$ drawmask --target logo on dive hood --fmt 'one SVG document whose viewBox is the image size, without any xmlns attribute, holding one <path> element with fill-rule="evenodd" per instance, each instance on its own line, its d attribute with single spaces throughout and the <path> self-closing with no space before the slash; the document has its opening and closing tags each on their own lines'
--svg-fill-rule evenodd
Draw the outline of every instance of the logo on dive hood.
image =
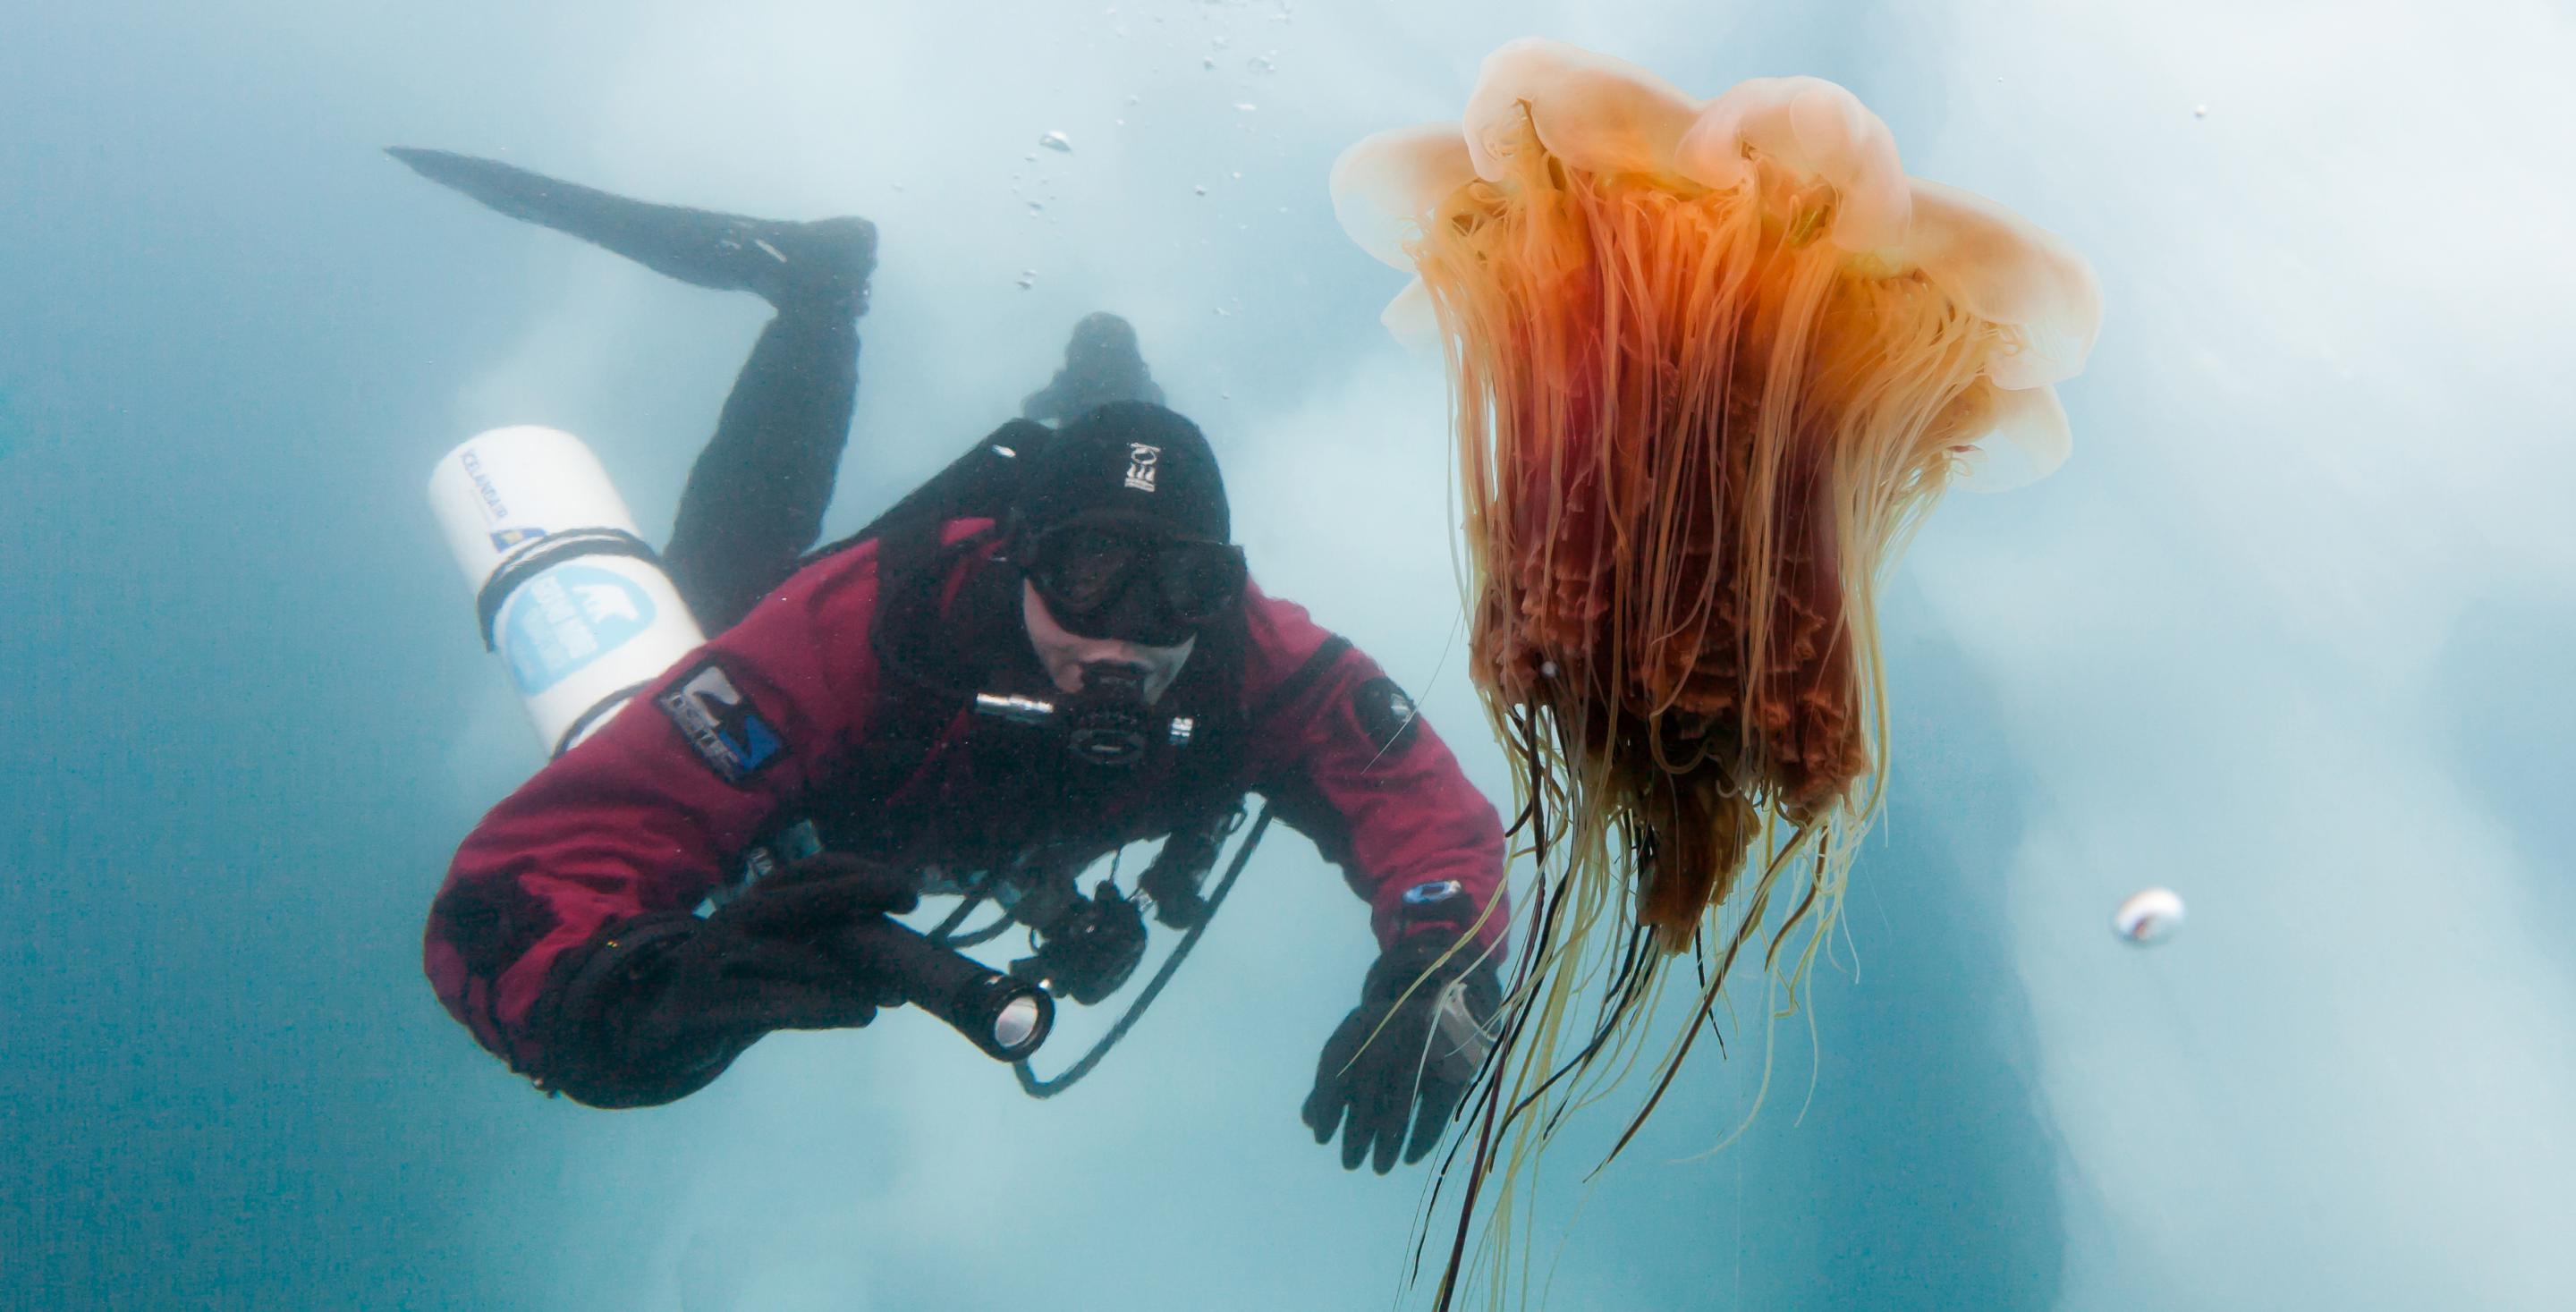
<svg viewBox="0 0 2576 1312">
<path fill-rule="evenodd" d="M 1149 493 L 1156 492 L 1161 447 L 1143 443 L 1130 443 L 1130 461 L 1125 480 L 1125 487 Z"/>
</svg>

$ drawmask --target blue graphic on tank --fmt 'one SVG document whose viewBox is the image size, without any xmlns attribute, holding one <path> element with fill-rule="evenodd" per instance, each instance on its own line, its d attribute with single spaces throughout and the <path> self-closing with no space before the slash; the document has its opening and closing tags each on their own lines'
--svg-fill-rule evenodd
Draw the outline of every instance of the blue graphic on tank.
<svg viewBox="0 0 2576 1312">
<path fill-rule="evenodd" d="M 656 610 L 651 598 L 632 580 L 600 567 L 568 563 L 540 574 L 512 595 L 500 627 L 501 645 L 520 693 L 533 696 L 553 687 L 644 632 L 654 621 Z"/>
</svg>

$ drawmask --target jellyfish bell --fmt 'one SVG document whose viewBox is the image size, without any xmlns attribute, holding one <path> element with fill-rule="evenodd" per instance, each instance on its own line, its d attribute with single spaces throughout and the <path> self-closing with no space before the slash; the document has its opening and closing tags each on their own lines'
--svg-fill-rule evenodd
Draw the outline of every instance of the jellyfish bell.
<svg viewBox="0 0 2576 1312">
<path fill-rule="evenodd" d="M 1660 1044 L 1642 1037 L 1664 963 L 1684 951 L 1703 956 L 1700 1020 L 1708 1020 L 1740 955 L 1794 992 L 1837 915 L 1845 868 L 1883 793 L 1886 708 L 1875 617 L 1877 584 L 1913 529 L 1950 486 L 2008 487 L 2047 475 L 2072 448 L 2056 385 L 2080 370 L 2101 318 L 2098 283 L 2072 248 L 1992 201 L 1904 174 L 1892 130 L 1845 89 L 1815 77 L 1759 78 L 1699 101 L 1638 66 L 1554 42 L 1527 39 L 1488 57 L 1460 122 L 1377 133 L 1343 152 L 1331 175 L 1335 215 L 1363 250 L 1415 276 L 1383 316 L 1392 332 L 1441 345 L 1454 393 L 1472 674 L 1520 782 L 1519 844 L 1536 858 L 1539 883 L 1501 1045 L 1478 1090 L 1487 1121 L 1468 1169 L 1528 1160 L 1568 1109 L 1655 1050 L 1653 1107 L 1702 1027 Z M 1582 986 L 1618 980 L 1580 1049 L 1562 1057 L 1556 1033 Z"/>
<path fill-rule="evenodd" d="M 1380 317 L 1382 324 L 1396 341 L 1410 350 L 1424 354 L 1437 354 L 1441 341 L 1437 311 L 1424 284 L 1417 278 L 1387 304 Z"/>
<path fill-rule="evenodd" d="M 1683 175 L 1713 189 L 1733 191 L 1756 181 L 1759 160 L 1801 179 L 1830 185 L 1838 203 L 1826 237 L 1847 250 L 1865 252 L 1900 245 L 1909 227 L 1912 203 L 1892 136 L 1883 121 L 1839 85 L 1816 77 L 1753 78 L 1726 91 L 1699 112 L 1676 146 L 1675 165 Z"/>
<path fill-rule="evenodd" d="M 1954 443 L 1951 486 L 1978 492 L 2008 491 L 2032 484 L 2054 472 L 2070 455 L 2072 440 L 2069 419 L 2053 387 L 2043 386 L 2014 390 L 1990 386 L 1974 389 L 1962 399 L 1962 414 L 1954 421 L 1959 440 Z"/>
<path fill-rule="evenodd" d="M 1376 133 L 1340 153 L 1330 173 L 1329 188 L 1335 216 L 1346 232 L 1367 253 L 1394 268 L 1409 271 L 1414 267 L 1406 246 L 1419 239 L 1433 207 L 1476 176 L 1465 141 L 1454 123 L 1434 123 Z"/>
<path fill-rule="evenodd" d="M 1696 107 L 1642 68 L 1535 38 L 1513 43 L 1487 59 L 1465 129 L 1439 122 L 1378 133 L 1345 150 L 1332 169 L 1330 189 L 1337 220 L 1360 247 L 1394 268 L 1415 270 L 1412 250 L 1437 206 L 1474 180 L 1498 181 L 1516 112 L 1553 158 L 1598 173 L 1662 173 L 1718 191 L 1739 192 L 1768 169 L 1774 200 L 1825 196 L 1822 238 L 1850 254 L 1850 270 L 1890 282 L 1917 273 L 1946 291 L 1959 307 L 2012 338 L 1984 369 L 1990 395 L 1973 411 L 1993 422 L 1953 443 L 1955 481 L 1971 491 L 2008 491 L 2052 473 L 2071 451 L 2071 433 L 2052 385 L 2079 372 L 2095 341 L 2102 313 L 2099 280 L 2069 244 L 1983 196 L 1902 173 L 1892 134 L 1881 120 L 1841 86 L 1813 77 L 1753 78 Z M 1394 337 L 1418 347 L 1436 343 L 1438 330 L 1419 284 L 1406 287 L 1381 317 Z"/>
<path fill-rule="evenodd" d="M 1464 112 L 1463 135 L 1476 175 L 1488 181 L 1502 181 L 1535 125 L 1536 145 L 1570 166 L 1601 174 L 1670 172 L 1675 151 L 1696 109 L 1693 100 L 1640 66 L 1549 40 L 1525 37 L 1501 47 L 1485 60 Z"/>
<path fill-rule="evenodd" d="M 1896 255 L 1896 268 L 1915 268 L 1952 295 L 1966 312 L 2016 333 L 2016 346 L 1988 365 L 1987 374 L 1999 388 L 2020 389 L 2053 384 L 2079 373 L 2095 342 L 2102 313 L 2099 282 L 2089 264 L 2065 242 L 1992 201 L 1964 190 L 1920 179 L 1908 180 L 1918 217 Z"/>
<path fill-rule="evenodd" d="M 1331 170 L 1329 188 L 1337 221 L 1365 252 L 1394 268 L 1409 271 L 1414 267 L 1407 248 L 1419 240 L 1435 206 L 1477 176 L 1457 124 L 1436 123 L 1377 133 L 1342 152 Z M 1397 341 L 1418 352 L 1438 349 L 1438 317 L 1418 276 L 1387 305 L 1380 320 Z"/>
</svg>

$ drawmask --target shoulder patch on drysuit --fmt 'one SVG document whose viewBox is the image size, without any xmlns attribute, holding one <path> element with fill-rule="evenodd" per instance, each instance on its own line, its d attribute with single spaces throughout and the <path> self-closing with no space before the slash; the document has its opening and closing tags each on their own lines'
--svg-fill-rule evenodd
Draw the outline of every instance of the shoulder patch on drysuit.
<svg viewBox="0 0 2576 1312">
<path fill-rule="evenodd" d="M 1378 677 L 1360 684 L 1353 692 L 1353 707 L 1360 727 L 1381 756 L 1401 756 L 1417 738 L 1418 711 L 1412 699 L 1390 678 Z"/>
<path fill-rule="evenodd" d="M 727 782 L 739 784 L 784 754 L 785 742 L 774 726 L 757 712 L 747 696 L 741 693 L 718 663 L 710 659 L 694 668 L 654 699 L 710 769 Z"/>
</svg>

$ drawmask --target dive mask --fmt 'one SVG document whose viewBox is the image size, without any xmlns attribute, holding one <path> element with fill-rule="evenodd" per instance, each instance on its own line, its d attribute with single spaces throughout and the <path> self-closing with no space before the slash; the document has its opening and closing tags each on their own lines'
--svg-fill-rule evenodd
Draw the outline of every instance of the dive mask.
<svg viewBox="0 0 2576 1312">
<path fill-rule="evenodd" d="M 1249 578 L 1242 550 L 1231 544 L 1154 532 L 1125 523 L 1077 520 L 1040 532 L 1024 551 L 1023 569 L 1059 625 L 1079 636 L 1122 640 L 1149 646 L 1178 646 L 1239 601 Z"/>
</svg>

